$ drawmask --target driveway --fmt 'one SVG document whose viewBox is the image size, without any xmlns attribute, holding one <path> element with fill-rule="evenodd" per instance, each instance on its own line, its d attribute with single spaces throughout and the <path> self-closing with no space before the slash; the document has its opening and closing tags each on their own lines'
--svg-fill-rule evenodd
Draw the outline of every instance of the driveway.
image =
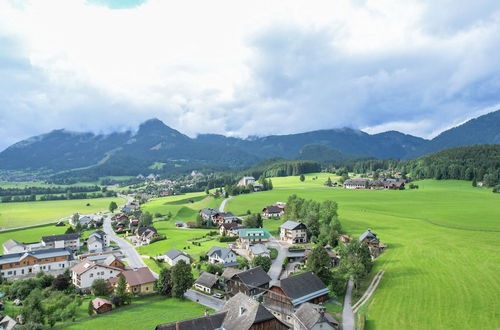
<svg viewBox="0 0 500 330">
<path fill-rule="evenodd" d="M 270 285 L 278 284 L 282 270 L 282 265 L 287 255 L 287 248 L 280 244 L 278 240 L 271 236 L 270 240 L 268 244 L 268 247 L 274 248 L 278 250 L 278 257 L 274 260 L 268 273 L 272 280 Z"/>
<path fill-rule="evenodd" d="M 116 234 L 113 230 L 111 225 L 111 221 L 110 217 L 106 217 L 103 224 L 103 229 L 105 233 L 109 235 L 110 239 L 111 240 L 117 243 L 121 250 L 123 254 L 126 258 L 130 267 L 137 268 L 146 267 L 146 266 L 141 257 L 132 245 L 124 239 L 116 235 Z"/>
<path fill-rule="evenodd" d="M 344 300 L 344 305 L 342 314 L 343 330 L 354 330 L 354 315 L 351 304 L 352 298 L 353 280 L 351 276 L 348 283 L 347 291 Z"/>
<path fill-rule="evenodd" d="M 214 297 L 207 295 L 191 289 L 188 289 L 184 295 L 184 297 L 192 301 L 213 309 L 217 311 L 220 311 L 223 307 L 225 303 L 226 302 L 222 299 L 218 299 Z"/>
<path fill-rule="evenodd" d="M 220 212 L 224 212 L 227 202 L 231 199 L 232 199 L 232 196 L 228 196 L 230 197 L 226 198 L 222 201 L 220 206 L 219 209 Z"/>
</svg>

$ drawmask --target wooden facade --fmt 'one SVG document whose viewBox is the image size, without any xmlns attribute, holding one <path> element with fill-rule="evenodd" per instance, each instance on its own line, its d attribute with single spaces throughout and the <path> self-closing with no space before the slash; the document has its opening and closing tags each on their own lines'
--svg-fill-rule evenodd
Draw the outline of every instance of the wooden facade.
<svg viewBox="0 0 500 330">
<path fill-rule="evenodd" d="M 251 330 L 286 330 L 290 329 L 290 328 L 280 321 L 278 319 L 274 318 L 274 319 L 262 322 L 256 323 L 255 323 L 248 329 Z"/>
</svg>

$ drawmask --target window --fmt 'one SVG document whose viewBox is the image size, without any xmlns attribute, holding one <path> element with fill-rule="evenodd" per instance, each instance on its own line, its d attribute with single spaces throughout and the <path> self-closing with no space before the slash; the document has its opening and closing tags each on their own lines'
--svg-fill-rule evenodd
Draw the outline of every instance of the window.
<svg viewBox="0 0 500 330">
<path fill-rule="evenodd" d="M 90 278 L 92 278 L 94 274 L 92 273 L 90 273 Z"/>
</svg>

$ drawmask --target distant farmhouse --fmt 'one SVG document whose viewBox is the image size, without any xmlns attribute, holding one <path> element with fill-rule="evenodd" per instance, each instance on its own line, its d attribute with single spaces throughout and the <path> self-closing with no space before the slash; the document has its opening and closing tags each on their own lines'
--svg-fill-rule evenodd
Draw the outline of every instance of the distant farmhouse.
<svg viewBox="0 0 500 330">
<path fill-rule="evenodd" d="M 374 233 L 369 229 L 359 237 L 358 240 L 367 244 L 369 248 L 372 258 L 374 258 L 378 257 L 383 250 L 387 247 L 385 244 L 381 243 L 379 239 L 377 238 L 377 234 Z"/>
<path fill-rule="evenodd" d="M 390 178 L 386 179 L 371 180 L 362 178 L 356 178 L 354 179 L 348 179 L 344 181 L 344 188 L 349 189 L 382 189 L 401 190 L 405 188 L 406 181 L 403 179 L 394 179 Z"/>
</svg>

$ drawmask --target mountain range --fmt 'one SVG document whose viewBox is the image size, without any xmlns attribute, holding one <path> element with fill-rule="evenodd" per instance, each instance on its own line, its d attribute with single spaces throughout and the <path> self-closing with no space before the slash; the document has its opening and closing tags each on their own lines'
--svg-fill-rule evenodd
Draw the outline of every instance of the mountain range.
<svg viewBox="0 0 500 330">
<path fill-rule="evenodd" d="M 150 171 L 161 173 L 170 173 L 199 168 L 242 168 L 268 158 L 302 159 L 332 162 L 371 158 L 389 158 L 404 159 L 413 158 L 451 147 L 479 144 L 500 144 L 500 110 L 471 120 L 461 125 L 445 131 L 431 140 L 421 138 L 395 131 L 372 134 L 349 128 L 322 130 L 286 135 L 276 135 L 244 139 L 214 134 L 201 134 L 195 138 L 191 138 L 169 127 L 157 119 L 151 119 L 141 124 L 136 132 L 127 131 L 109 134 L 78 133 L 65 130 L 57 130 L 21 141 L 9 147 L 0 153 L 0 170 L 48 171 L 53 173 L 70 170 L 82 172 L 89 171 L 103 175 L 133 175 Z"/>
</svg>

